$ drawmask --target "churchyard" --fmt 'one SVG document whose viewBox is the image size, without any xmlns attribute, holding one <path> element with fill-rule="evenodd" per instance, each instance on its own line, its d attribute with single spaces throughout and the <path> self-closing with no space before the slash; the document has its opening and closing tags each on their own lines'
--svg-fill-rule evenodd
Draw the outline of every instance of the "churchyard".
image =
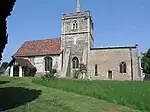
<svg viewBox="0 0 150 112">
<path fill-rule="evenodd" d="M 149 90 L 150 82 L 133 82 L 123 81 L 125 82 L 117 81 L 97 81 L 70 79 L 52 79 L 36 77 L 29 78 L 27 77 L 22 78 L 14 77 L 13 78 L 1 76 L 0 79 L 0 111 L 17 112 L 54 112 L 132 112 L 149 111 L 150 109 L 149 104 L 150 106 L 150 100 L 148 100 L 150 96 L 150 88 Z"/>
</svg>

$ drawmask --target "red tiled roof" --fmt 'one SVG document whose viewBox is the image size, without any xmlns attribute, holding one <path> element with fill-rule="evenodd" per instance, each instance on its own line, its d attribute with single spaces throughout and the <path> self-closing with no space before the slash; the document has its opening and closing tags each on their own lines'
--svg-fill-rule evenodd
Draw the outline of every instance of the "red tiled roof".
<svg viewBox="0 0 150 112">
<path fill-rule="evenodd" d="M 32 56 L 47 55 L 55 55 L 60 54 L 61 39 L 59 38 L 51 38 L 53 39 L 40 40 L 30 41 L 26 41 L 18 50 L 13 56 L 17 57 L 18 56 Z"/>
</svg>

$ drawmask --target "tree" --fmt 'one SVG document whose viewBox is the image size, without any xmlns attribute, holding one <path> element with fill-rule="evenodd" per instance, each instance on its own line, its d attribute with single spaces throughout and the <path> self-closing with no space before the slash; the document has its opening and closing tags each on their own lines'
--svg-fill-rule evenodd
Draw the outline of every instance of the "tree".
<svg viewBox="0 0 150 112">
<path fill-rule="evenodd" d="M 9 15 L 10 17 L 11 13 L 11 12 L 16 1 L 17 0 L 1 0 L 0 3 L 0 61 L 2 58 L 2 54 L 6 45 L 8 41 L 7 26 L 7 20 L 6 20 Z"/>
<path fill-rule="evenodd" d="M 142 58 L 141 63 L 142 64 L 143 72 L 147 74 L 150 74 L 150 49 L 148 49 L 148 51 L 142 54 Z"/>
<path fill-rule="evenodd" d="M 3 62 L 1 66 L 1 68 L 6 69 L 7 69 L 8 65 L 8 62 Z"/>
</svg>

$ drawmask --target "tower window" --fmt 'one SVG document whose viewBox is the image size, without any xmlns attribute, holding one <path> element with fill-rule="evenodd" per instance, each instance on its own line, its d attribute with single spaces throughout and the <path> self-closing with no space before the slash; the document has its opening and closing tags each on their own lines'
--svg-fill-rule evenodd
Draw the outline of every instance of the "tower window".
<svg viewBox="0 0 150 112">
<path fill-rule="evenodd" d="M 79 61 L 77 57 L 75 57 L 72 59 L 72 63 L 73 69 L 75 69 L 79 68 Z"/>
<path fill-rule="evenodd" d="M 78 29 L 78 21 L 76 20 L 75 19 L 72 23 L 72 29 L 74 30 Z"/>
<path fill-rule="evenodd" d="M 45 60 L 45 71 L 48 71 L 52 69 L 53 63 L 53 59 L 50 57 L 46 57 Z"/>
<path fill-rule="evenodd" d="M 127 73 L 127 66 L 125 62 L 121 62 L 120 65 L 120 73 Z"/>
</svg>

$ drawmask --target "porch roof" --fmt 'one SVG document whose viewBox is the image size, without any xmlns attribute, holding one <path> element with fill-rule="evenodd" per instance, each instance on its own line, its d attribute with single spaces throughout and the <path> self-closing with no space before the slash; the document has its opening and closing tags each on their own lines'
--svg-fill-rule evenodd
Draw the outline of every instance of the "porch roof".
<svg viewBox="0 0 150 112">
<path fill-rule="evenodd" d="M 8 66 L 12 66 L 16 60 L 16 63 L 17 61 L 19 65 L 22 66 L 33 66 L 29 60 L 28 59 L 18 58 L 17 59 L 16 57 L 12 59 Z"/>
</svg>

